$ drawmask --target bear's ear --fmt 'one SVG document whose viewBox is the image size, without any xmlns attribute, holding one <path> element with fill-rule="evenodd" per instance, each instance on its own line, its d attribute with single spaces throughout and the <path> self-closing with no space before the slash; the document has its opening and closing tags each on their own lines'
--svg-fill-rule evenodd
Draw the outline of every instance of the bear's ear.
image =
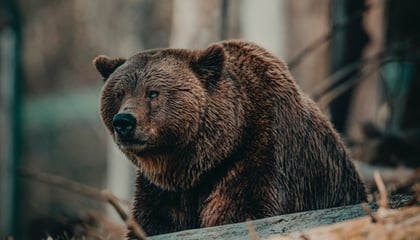
<svg viewBox="0 0 420 240">
<path fill-rule="evenodd" d="M 207 48 L 201 51 L 197 54 L 192 62 L 191 66 L 194 72 L 199 75 L 200 78 L 205 79 L 207 88 L 211 88 L 216 86 L 217 82 L 221 77 L 222 74 L 225 57 L 223 46 L 219 45 L 212 45 Z"/>
<path fill-rule="evenodd" d="M 96 68 L 101 75 L 104 79 L 106 82 L 106 80 L 119 66 L 123 64 L 126 60 L 121 58 L 112 59 L 106 56 L 101 55 L 101 56 L 96 57 L 93 61 L 93 63 Z"/>
</svg>

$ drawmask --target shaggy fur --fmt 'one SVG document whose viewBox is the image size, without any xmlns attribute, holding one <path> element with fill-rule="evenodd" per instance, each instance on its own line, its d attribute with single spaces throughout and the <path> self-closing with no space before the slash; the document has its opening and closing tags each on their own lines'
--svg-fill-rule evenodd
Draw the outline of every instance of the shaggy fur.
<svg viewBox="0 0 420 240">
<path fill-rule="evenodd" d="M 138 168 L 135 197 L 133 211 L 134 217 L 149 235 L 159 234 L 187 229 L 225 224 L 295 212 L 354 204 L 366 200 L 364 186 L 342 142 L 330 123 L 310 99 L 301 93 L 284 63 L 261 47 L 251 43 L 239 41 L 226 41 L 213 44 L 204 50 L 160 49 L 142 52 L 127 59 L 112 59 L 102 56 L 95 58 L 94 64 L 105 80 L 101 98 L 101 115 L 105 124 L 118 146 Z M 125 145 L 114 131 L 111 120 L 118 113 L 132 113 L 137 121 L 133 141 L 142 140 L 143 144 Z M 159 92 L 158 96 L 152 98 L 147 94 L 151 91 Z"/>
</svg>

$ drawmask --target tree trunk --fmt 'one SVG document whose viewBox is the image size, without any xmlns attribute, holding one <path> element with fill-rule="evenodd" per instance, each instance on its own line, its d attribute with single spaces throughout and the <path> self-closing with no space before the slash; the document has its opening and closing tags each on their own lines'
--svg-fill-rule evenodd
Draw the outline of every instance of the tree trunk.
<svg viewBox="0 0 420 240">
<path fill-rule="evenodd" d="M 207 1 L 185 0 L 175 0 L 173 4 L 173 14 L 172 27 L 169 46 L 173 48 L 203 48 L 212 42 L 220 40 L 221 32 L 222 2 L 221 0 Z"/>
<path fill-rule="evenodd" d="M 365 6 L 365 0 L 334 0 L 331 9 L 332 13 L 333 35 L 331 41 L 331 74 L 354 62 L 359 61 L 362 55 L 364 47 L 368 43 L 368 38 L 362 26 L 362 19 Z M 332 102 L 330 106 L 331 116 L 331 120 L 339 133 L 344 134 L 346 129 L 349 107 L 352 99 L 353 87 L 351 87 Z M 358 72 L 358 70 L 351 72 L 335 85 L 337 86 L 351 80 Z"/>
</svg>

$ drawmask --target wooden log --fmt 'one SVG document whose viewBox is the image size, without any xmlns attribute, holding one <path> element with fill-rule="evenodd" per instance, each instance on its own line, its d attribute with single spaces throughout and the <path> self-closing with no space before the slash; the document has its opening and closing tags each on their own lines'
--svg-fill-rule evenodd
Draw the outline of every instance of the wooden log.
<svg viewBox="0 0 420 240">
<path fill-rule="evenodd" d="M 335 223 L 360 217 L 367 215 L 366 211 L 361 204 L 353 205 L 335 208 L 303 212 L 284 215 L 262 219 L 252 221 L 251 224 L 253 234 L 255 230 L 257 237 L 264 238 L 279 234 L 286 234 L 307 229 Z M 148 238 L 153 240 L 196 239 L 250 239 L 250 229 L 245 222 L 232 224 L 214 227 L 190 230 L 154 236 Z M 390 208 L 398 208 L 405 205 L 410 199 L 410 196 L 400 196 L 392 196 L 389 202 Z M 376 203 L 371 203 L 368 205 L 372 212 L 376 211 L 378 207 Z"/>
<path fill-rule="evenodd" d="M 368 216 L 331 225 L 319 227 L 301 232 L 297 232 L 284 236 L 272 236 L 267 239 L 274 240 L 323 240 L 327 239 L 331 240 L 340 239 L 391 239 L 395 240 L 402 239 L 420 239 L 420 206 L 415 206 L 399 209 L 400 210 L 386 209 L 380 209 L 374 218 Z"/>
</svg>

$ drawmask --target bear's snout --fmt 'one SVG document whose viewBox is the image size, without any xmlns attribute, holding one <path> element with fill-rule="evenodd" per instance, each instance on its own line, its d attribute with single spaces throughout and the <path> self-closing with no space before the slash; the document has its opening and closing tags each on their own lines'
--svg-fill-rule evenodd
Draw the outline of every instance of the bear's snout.
<svg viewBox="0 0 420 240">
<path fill-rule="evenodd" d="M 129 113 L 121 113 L 115 115 L 112 122 L 114 131 L 116 132 L 119 138 L 124 139 L 130 138 L 133 134 L 136 126 L 136 117 Z"/>
</svg>

